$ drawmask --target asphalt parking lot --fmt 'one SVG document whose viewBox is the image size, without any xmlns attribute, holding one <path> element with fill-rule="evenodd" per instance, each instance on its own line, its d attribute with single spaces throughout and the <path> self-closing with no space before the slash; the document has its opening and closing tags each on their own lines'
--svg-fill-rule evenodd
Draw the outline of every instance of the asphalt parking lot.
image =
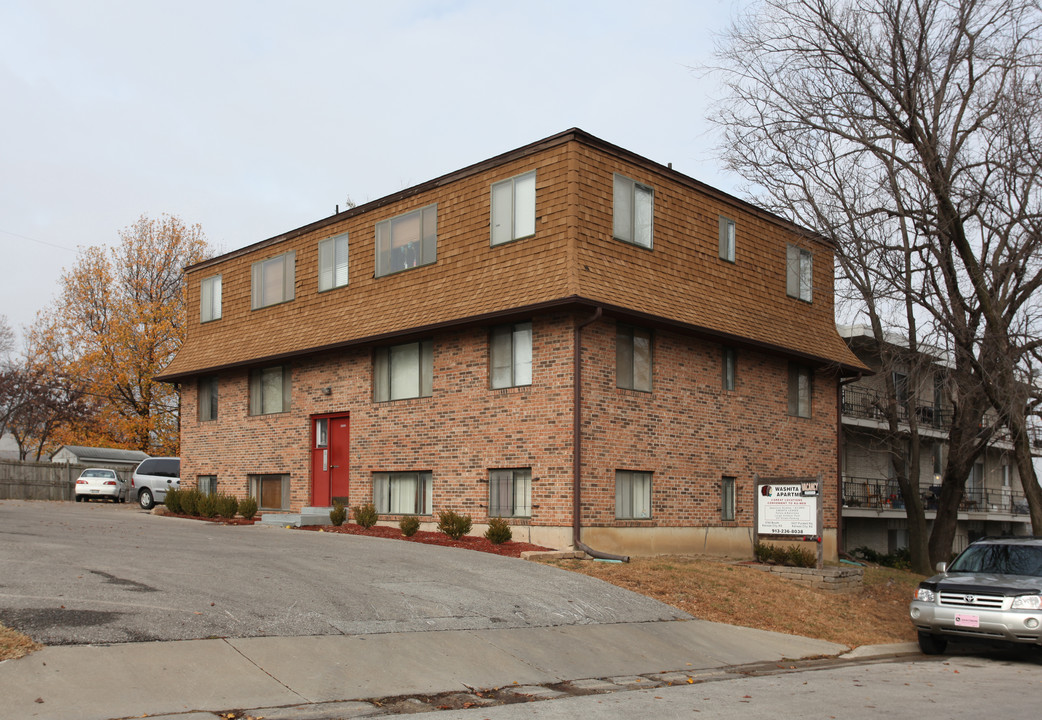
<svg viewBox="0 0 1042 720">
<path fill-rule="evenodd" d="M 131 504 L 5 501 L 0 501 L 0 622 L 48 645 L 246 637 L 342 635 L 435 630 L 497 629 L 687 619 L 678 610 L 595 579 L 530 562 L 475 552 L 388 540 L 256 526 L 224 526 L 198 521 L 154 516 Z"/>
</svg>

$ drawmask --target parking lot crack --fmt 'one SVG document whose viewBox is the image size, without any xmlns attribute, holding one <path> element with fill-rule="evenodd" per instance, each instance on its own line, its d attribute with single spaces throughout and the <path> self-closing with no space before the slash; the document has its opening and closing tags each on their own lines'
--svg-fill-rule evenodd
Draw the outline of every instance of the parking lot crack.
<svg viewBox="0 0 1042 720">
<path fill-rule="evenodd" d="M 305 696 L 298 692 L 268 671 L 241 650 L 227 638 L 222 638 L 223 642 L 231 648 L 245 660 L 260 671 L 291 693 L 296 696 L 307 702 L 312 702 L 312 699 Z"/>
</svg>

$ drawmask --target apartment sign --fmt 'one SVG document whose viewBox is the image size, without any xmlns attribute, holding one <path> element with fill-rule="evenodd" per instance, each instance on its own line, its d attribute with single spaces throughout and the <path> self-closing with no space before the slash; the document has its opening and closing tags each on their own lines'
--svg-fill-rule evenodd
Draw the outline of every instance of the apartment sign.
<svg viewBox="0 0 1042 720">
<path fill-rule="evenodd" d="M 757 533 L 763 535 L 774 535 L 818 537 L 820 533 L 819 524 L 819 501 L 818 482 L 764 482 L 757 485 Z"/>
</svg>

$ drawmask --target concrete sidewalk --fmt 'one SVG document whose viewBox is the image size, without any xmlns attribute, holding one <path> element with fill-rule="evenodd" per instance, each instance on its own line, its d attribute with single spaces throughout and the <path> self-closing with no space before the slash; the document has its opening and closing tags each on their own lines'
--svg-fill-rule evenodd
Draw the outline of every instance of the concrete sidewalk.
<svg viewBox="0 0 1042 720">
<path fill-rule="evenodd" d="M 840 654 L 847 648 L 823 641 L 696 620 L 684 621 L 581 625 L 494 630 L 471 630 L 335 636 L 193 640 L 174 642 L 49 647 L 22 659 L 0 663 L 0 718 L 40 718 L 97 720 L 164 715 L 193 720 L 216 718 L 215 712 L 241 710 L 269 718 L 361 717 L 389 710 L 361 700 L 409 695 L 430 695 L 495 688 L 531 687 L 534 694 L 554 692 L 545 686 L 584 680 L 592 691 L 597 682 L 642 682 L 636 676 L 666 672 L 680 678 L 730 666 Z M 474 695 L 475 705 L 484 699 Z"/>
</svg>

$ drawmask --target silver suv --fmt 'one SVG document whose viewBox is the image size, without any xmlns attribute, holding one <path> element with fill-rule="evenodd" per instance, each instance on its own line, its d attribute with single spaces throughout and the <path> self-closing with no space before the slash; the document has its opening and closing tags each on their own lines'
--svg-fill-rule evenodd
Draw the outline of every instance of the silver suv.
<svg viewBox="0 0 1042 720">
<path fill-rule="evenodd" d="M 154 457 L 143 460 L 137 467 L 132 475 L 130 492 L 132 497 L 136 499 L 143 509 L 151 509 L 155 504 L 164 502 L 166 494 L 169 489 L 179 488 L 180 482 L 180 459 L 176 457 Z"/>
<path fill-rule="evenodd" d="M 973 543 L 948 566 L 940 562 L 937 567 L 939 574 L 920 583 L 909 609 L 912 621 L 918 632 L 919 647 L 926 655 L 944 653 L 949 639 L 988 641 L 1042 645 L 1042 538 L 1005 537 L 983 539 Z"/>
</svg>

